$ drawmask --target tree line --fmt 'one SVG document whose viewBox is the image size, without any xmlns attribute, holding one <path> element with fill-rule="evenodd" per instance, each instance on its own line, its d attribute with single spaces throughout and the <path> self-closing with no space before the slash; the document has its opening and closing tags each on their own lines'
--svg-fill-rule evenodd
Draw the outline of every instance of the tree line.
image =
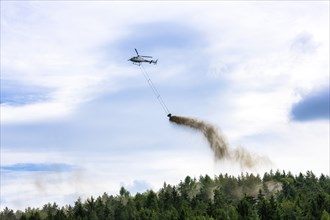
<svg viewBox="0 0 330 220">
<path fill-rule="evenodd" d="M 206 219 L 291 219 L 315 219 L 330 220 L 330 177 L 322 174 L 318 178 L 311 171 L 294 176 L 289 172 L 271 171 L 262 176 L 246 173 L 236 177 L 226 174 L 221 174 L 212 178 L 207 175 L 201 176 L 197 179 L 188 176 L 176 186 L 164 183 L 163 187 L 158 191 L 149 190 L 143 193 L 138 193 L 134 196 L 122 186 L 118 195 L 109 195 L 105 193 L 97 198 L 91 197 L 83 201 L 79 198 L 71 205 L 60 207 L 55 203 L 49 203 L 40 208 L 27 208 L 23 211 L 4 208 L 0 213 L 0 220 L 7 220 L 17 219 L 26 220 L 98 220 L 127 219 L 131 220 L 156 219 L 193 219 L 197 220 Z"/>
</svg>

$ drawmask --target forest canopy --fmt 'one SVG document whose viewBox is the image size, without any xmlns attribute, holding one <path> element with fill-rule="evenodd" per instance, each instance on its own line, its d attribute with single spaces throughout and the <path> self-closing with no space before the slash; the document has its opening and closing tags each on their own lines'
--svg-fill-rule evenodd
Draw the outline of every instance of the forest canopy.
<svg viewBox="0 0 330 220">
<path fill-rule="evenodd" d="M 294 176 L 289 172 L 271 171 L 262 176 L 246 173 L 236 177 L 226 174 L 221 174 L 212 178 L 207 175 L 196 178 L 186 177 L 176 185 L 164 183 L 162 188 L 156 192 L 151 190 L 133 195 L 122 186 L 118 195 L 109 195 L 105 193 L 96 198 L 91 197 L 83 201 L 79 197 L 73 204 L 60 207 L 55 202 L 50 202 L 41 208 L 34 208 L 28 207 L 23 211 L 19 210 L 15 211 L 7 207 L 0 211 L 0 220 L 7 220 L 17 219 L 82 220 L 141 219 L 265 219 L 330 219 L 330 177 L 322 174 L 317 178 L 312 171 Z"/>
</svg>

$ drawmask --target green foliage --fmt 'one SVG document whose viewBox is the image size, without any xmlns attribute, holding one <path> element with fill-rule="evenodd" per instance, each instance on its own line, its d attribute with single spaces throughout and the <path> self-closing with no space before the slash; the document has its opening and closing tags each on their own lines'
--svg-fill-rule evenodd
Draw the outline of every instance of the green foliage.
<svg viewBox="0 0 330 220">
<path fill-rule="evenodd" d="M 192 178 L 188 176 L 175 187 L 165 183 L 157 193 L 151 190 L 144 193 L 137 193 L 134 197 L 122 186 L 118 196 L 112 196 L 105 193 L 97 198 L 91 197 L 83 202 L 79 197 L 73 206 L 60 207 L 55 203 L 47 203 L 40 209 L 28 208 L 23 211 L 14 211 L 6 207 L 0 212 L 0 220 L 9 220 L 23 219 L 32 220 L 98 220 L 127 219 L 131 220 L 158 219 L 222 219 L 226 220 L 251 219 L 315 219 L 330 220 L 330 176 L 321 175 L 318 179 L 310 170 L 305 175 L 301 173 L 296 177 L 290 173 L 269 171 L 261 178 L 252 174 L 242 174 L 236 177 L 221 174 L 213 179 L 209 176 L 200 176 L 198 180 Z"/>
</svg>

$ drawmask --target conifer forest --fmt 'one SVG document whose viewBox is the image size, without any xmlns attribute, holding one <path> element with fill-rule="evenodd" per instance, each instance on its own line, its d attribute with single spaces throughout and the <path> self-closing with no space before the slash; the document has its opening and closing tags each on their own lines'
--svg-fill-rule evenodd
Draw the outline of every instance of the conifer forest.
<svg viewBox="0 0 330 220">
<path fill-rule="evenodd" d="M 32 220 L 108 220 L 117 219 L 121 220 L 168 219 L 265 219 L 315 219 L 330 220 L 330 177 L 322 174 L 317 177 L 313 172 L 308 171 L 304 174 L 293 175 L 284 171 L 269 171 L 262 176 L 246 173 L 236 177 L 226 174 L 211 177 L 207 175 L 194 178 L 187 176 L 176 185 L 164 183 L 162 188 L 156 191 L 150 189 L 144 192 L 133 195 L 122 186 L 117 195 L 109 195 L 105 193 L 96 197 L 90 197 L 85 200 L 78 198 L 73 204 L 69 204 L 62 207 L 51 201 L 41 207 L 28 207 L 24 210 L 13 210 L 8 207 L 2 208 L 0 215 L 1 220 L 27 219 Z"/>
</svg>

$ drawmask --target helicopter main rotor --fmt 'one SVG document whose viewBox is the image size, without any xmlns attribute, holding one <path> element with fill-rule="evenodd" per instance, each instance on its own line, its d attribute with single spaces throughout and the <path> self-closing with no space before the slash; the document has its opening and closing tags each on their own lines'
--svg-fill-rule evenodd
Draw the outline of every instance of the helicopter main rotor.
<svg viewBox="0 0 330 220">
<path fill-rule="evenodd" d="M 152 58 L 152 56 L 140 56 L 136 48 L 135 47 L 135 51 L 138 57 Z"/>
</svg>

